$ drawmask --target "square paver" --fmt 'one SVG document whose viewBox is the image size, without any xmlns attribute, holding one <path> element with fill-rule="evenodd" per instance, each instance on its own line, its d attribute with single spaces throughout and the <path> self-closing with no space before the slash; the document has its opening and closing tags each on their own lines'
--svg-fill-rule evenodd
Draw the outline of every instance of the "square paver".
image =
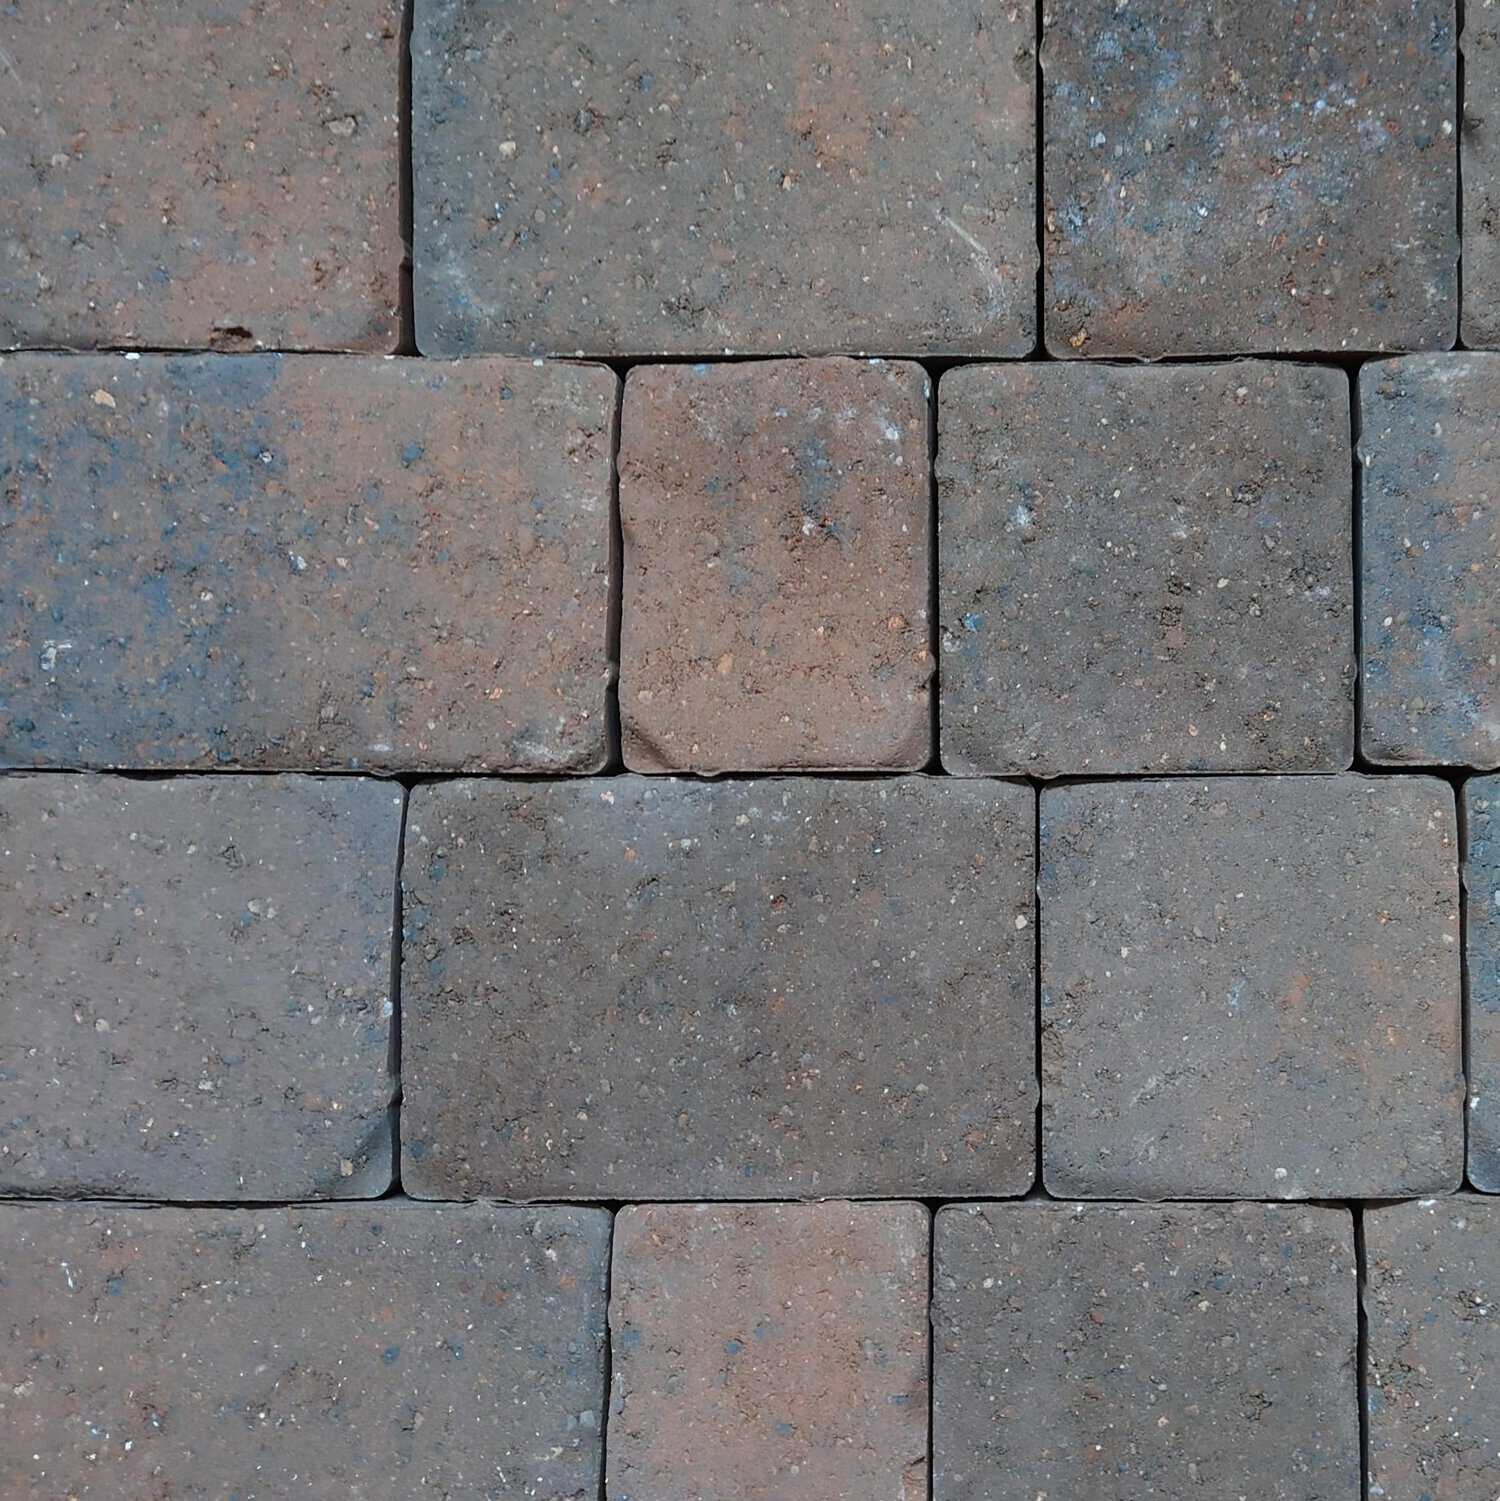
<svg viewBox="0 0 1500 1501">
<path fill-rule="evenodd" d="M 438 1495 L 455 1501 L 596 1496 L 602 1462 L 605 1313 L 610 1216 L 602 1210 L 416 1206 L 399 1200 L 359 1206 L 196 1210 L 100 1206 L 0 1206 L 0 1328 L 6 1336 L 0 1403 L 0 1490 L 10 1497 L 307 1499 L 317 1501 Z"/>
<path fill-rule="evenodd" d="M 1366 365 L 1359 374 L 1362 486 L 1362 751 L 1368 760 L 1385 765 L 1462 764 L 1485 770 L 1500 768 L 1500 504 L 1500 454 L 1493 439 L 1500 416 L 1500 353 L 1411 357 Z"/>
<path fill-rule="evenodd" d="M 619 500 L 624 541 L 620 698 L 625 762 L 637 771 L 896 770 L 921 768 L 931 754 L 929 383 L 917 364 L 828 359 L 632 369 L 626 383 L 622 423 Z"/>
<path fill-rule="evenodd" d="M 949 0 L 925 8 L 856 0 L 794 7 L 762 0 L 719 6 L 643 0 L 607 5 L 417 0 L 412 50 L 415 288 L 418 344 L 427 355 L 478 351 L 615 355 L 842 352 L 1027 354 L 1035 340 L 1035 30 L 1031 0 Z"/>
<path fill-rule="evenodd" d="M 1242 363 L 1148 368 L 1053 364 L 975 366 L 949 372 L 940 383 L 938 460 L 942 757 L 947 770 L 961 774 L 1346 769 L 1354 754 L 1354 639 L 1348 386 L 1343 372 L 1306 366 Z"/>
<path fill-rule="evenodd" d="M 616 778 L 549 785 L 452 782 L 413 791 L 403 869 L 403 1183 L 409 1193 L 436 1198 L 733 1198 L 1024 1193 L 1033 1183 L 1035 1149 L 1034 794 L 1023 786 L 935 779 L 856 781 L 779 779 L 718 783 Z"/>
<path fill-rule="evenodd" d="M 1361 1479 L 1356 1363 L 1357 1321 L 1353 1224 L 1347 1210 L 1255 1204 L 1224 1206 L 1090 1206 L 1038 1203 L 949 1207 L 938 1214 L 934 1250 L 934 1501 L 1035 1501 L 1039 1498 L 1146 1497 L 1183 1501 L 1209 1496 L 1270 1501 L 1359 1501 Z"/>
<path fill-rule="evenodd" d="M 1463 216 L 1462 339 L 1470 348 L 1493 348 L 1500 344 L 1500 13 L 1483 0 L 1465 5 L 1461 45 L 1464 64 L 1462 159 Z"/>
<path fill-rule="evenodd" d="M 850 1501 L 879 1496 L 896 1501 L 927 1501 L 929 1215 L 912 1203 L 856 1205 L 835 1202 L 812 1205 L 663 1205 L 626 1208 L 617 1216 L 610 1301 L 612 1372 L 607 1464 L 609 1501 Z"/>
<path fill-rule="evenodd" d="M 394 350 L 401 337 L 400 92 L 401 0 L 260 0 L 253 6 L 182 0 L 167 5 L 48 0 L 7 9 L 3 39 L 5 143 L 0 162 L 0 347 L 122 347 Z"/>
<path fill-rule="evenodd" d="M 1157 356 L 1272 351 L 1346 351 L 1450 348 L 1458 322 L 1456 13 L 1453 0 L 1261 0 L 1254 4 L 1165 0 L 1070 0 L 1045 8 L 1043 44 L 1045 343 L 1057 356 Z"/>
<path fill-rule="evenodd" d="M 1465 846 L 1463 875 L 1466 900 L 1467 1057 L 1470 1100 L 1468 1115 L 1468 1176 L 1472 1185 L 1486 1192 L 1500 1192 L 1500 777 L 1472 778 L 1463 788 L 1462 805 Z"/>
<path fill-rule="evenodd" d="M 1078 784 L 1042 792 L 1040 882 L 1044 1177 L 1054 1195 L 1102 1198 L 1356 1198 L 1452 1191 L 1463 1170 L 1460 932 L 1455 808 L 1451 787 L 1434 779 L 1345 776 Z"/>
</svg>

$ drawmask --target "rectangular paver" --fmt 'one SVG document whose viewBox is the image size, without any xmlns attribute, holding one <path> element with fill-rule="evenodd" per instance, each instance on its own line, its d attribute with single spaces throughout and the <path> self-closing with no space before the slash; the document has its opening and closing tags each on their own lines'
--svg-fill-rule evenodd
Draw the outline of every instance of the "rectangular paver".
<svg viewBox="0 0 1500 1501">
<path fill-rule="evenodd" d="M 1462 158 L 1463 218 L 1462 339 L 1469 348 L 1493 348 L 1500 344 L 1500 15 L 1491 3 L 1465 4 L 1461 44 L 1464 63 Z"/>
<path fill-rule="evenodd" d="M 918 1204 L 855 1205 L 835 1202 L 812 1205 L 675 1205 L 626 1208 L 617 1216 L 610 1303 L 612 1369 L 608 1453 L 609 1501 L 804 1501 L 926 1501 L 928 1440 L 928 1213 Z"/>
<path fill-rule="evenodd" d="M 541 786 L 458 781 L 413 792 L 403 872 L 403 1181 L 409 1193 L 440 1198 L 731 1198 L 1022 1193 L 1032 1184 L 1035 1140 L 1033 793 L 1003 782 L 795 780 L 713 783 L 622 778 Z"/>
<path fill-rule="evenodd" d="M 1434 779 L 1346 776 L 1081 784 L 1043 791 L 1041 802 L 1042 1063 L 1044 1176 L 1053 1194 L 1084 1197 L 1213 1198 L 1395 1197 L 1457 1188 L 1463 1167 L 1461 999 L 1456 817 L 1452 789 Z"/>
<path fill-rule="evenodd" d="M 1466 898 L 1467 1060 L 1470 1097 L 1468 1116 L 1468 1176 L 1472 1185 L 1487 1192 L 1500 1192 L 1500 777 L 1472 778 L 1463 788 L 1462 805 L 1465 841 L 1464 884 Z"/>
<path fill-rule="evenodd" d="M 1227 1206 L 1117 1206 L 1030 1203 L 946 1208 L 937 1217 L 934 1256 L 934 1501 L 1036 1501 L 1040 1498 L 1236 1498 L 1240 1501 L 1359 1501 L 1360 1441 L 1355 1373 L 1357 1328 L 1353 1226 L 1347 1210 L 1255 1204 Z"/>
<path fill-rule="evenodd" d="M 0 360 L 0 464 L 8 499 L 0 514 L 0 765 L 165 768 L 595 770 L 606 760 L 611 461 L 618 382 L 608 370 L 496 360 L 456 363 L 266 356 L 155 358 L 20 356 Z"/>
<path fill-rule="evenodd" d="M 107 1498 L 308 1498 L 312 1501 L 437 1496 L 455 1501 L 596 1496 L 602 1461 L 605 1295 L 611 1216 L 601 1210 L 415 1206 L 400 1200 L 368 1205 L 219 1210 L 135 1209 L 94 1205 L 0 1207 L 0 1329 L 5 1337 L 0 1394 L 0 1495 L 103 1501 Z"/>
<path fill-rule="evenodd" d="M 1064 364 L 975 366 L 947 373 L 940 386 L 938 479 L 943 763 L 959 774 L 1346 769 L 1354 751 L 1354 641 L 1348 388 L 1342 371 L 1242 362 L 1142 369 Z"/>
</svg>

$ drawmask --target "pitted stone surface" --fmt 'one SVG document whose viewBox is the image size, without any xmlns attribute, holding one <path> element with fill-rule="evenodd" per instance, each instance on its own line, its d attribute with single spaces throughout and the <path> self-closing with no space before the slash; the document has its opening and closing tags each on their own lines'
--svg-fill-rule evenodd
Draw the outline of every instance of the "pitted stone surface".
<svg viewBox="0 0 1500 1501">
<path fill-rule="evenodd" d="M 1342 372 L 1302 366 L 1242 363 L 1149 368 L 1048 364 L 979 366 L 948 372 L 940 384 L 938 463 L 943 763 L 959 774 L 1346 769 L 1354 751 L 1354 640 L 1347 382 Z"/>
<path fill-rule="evenodd" d="M 1470 1096 L 1468 1116 L 1468 1177 L 1474 1186 L 1486 1192 L 1500 1192 L 1500 777 L 1472 778 L 1462 790 L 1465 839 L 1466 947 L 1468 998 L 1468 1072 Z"/>
<path fill-rule="evenodd" d="M 1462 339 L 1469 348 L 1493 348 L 1500 345 L 1500 12 L 1482 1 L 1466 4 L 1462 48 L 1464 64 L 1464 113 L 1461 149 L 1463 198 L 1463 278 Z"/>
<path fill-rule="evenodd" d="M 1461 1180 L 1463 1163 L 1461 1016 L 1456 820 L 1452 790 L 1434 779 L 1348 776 L 1078 784 L 1042 792 L 1040 881 L 1044 1176 L 1054 1195 L 1108 1198 L 1374 1198 L 1451 1191 Z"/>
<path fill-rule="evenodd" d="M 485 359 L 457 364 L 265 355 L 228 357 L 17 356 L 0 361 L 0 461 L 9 503 L 0 510 L 0 765 L 164 768 L 593 770 L 605 763 L 611 460 L 617 381 L 604 369 Z"/>
<path fill-rule="evenodd" d="M 1023 1193 L 1032 1184 L 1035 1142 L 1033 793 L 1003 782 L 780 780 L 728 783 L 616 778 L 551 785 L 456 782 L 413 791 L 403 872 L 403 1182 L 408 1192 L 439 1198 L 729 1198 Z"/>
</svg>

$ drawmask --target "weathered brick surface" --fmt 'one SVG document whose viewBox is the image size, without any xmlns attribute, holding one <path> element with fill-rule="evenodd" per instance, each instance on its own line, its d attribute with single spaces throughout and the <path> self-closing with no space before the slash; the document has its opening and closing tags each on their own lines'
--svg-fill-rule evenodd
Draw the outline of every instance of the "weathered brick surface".
<svg viewBox="0 0 1500 1501">
<path fill-rule="evenodd" d="M 949 1207 L 936 1220 L 934 1292 L 934 1501 L 1036 1501 L 1037 1497 L 1272 1498 L 1276 1501 L 1358 1501 L 1360 1456 L 1355 1366 L 1357 1321 L 1352 1220 L 1345 1210 L 1268 1205 L 1136 1207 L 1030 1203 Z"/>
<path fill-rule="evenodd" d="M 595 1496 L 601 1464 L 604 1310 L 610 1218 L 603 1210 L 417 1206 L 391 1201 L 362 1206 L 233 1210 L 131 1209 L 96 1205 L 0 1207 L 0 1325 L 6 1344 L 0 1390 L 0 1492 L 9 1497 L 144 1498 L 320 1498 L 445 1496 L 457 1501 Z"/>
<path fill-rule="evenodd" d="M 1493 1310 L 1500 1295 L 1500 1205 L 1468 1195 L 1370 1209 L 1365 1213 L 1367 1349 L 1370 1496 L 1400 1500 L 1484 1501 L 1500 1492 L 1500 1410 L 1494 1398 L 1493 1374 L 1500 1365 L 1500 1330 Z"/>
<path fill-rule="evenodd" d="M 928 1214 L 919 1204 L 683 1205 L 627 1208 L 617 1216 L 610 1307 L 612 1365 L 607 1488 L 612 1501 L 793 1501 L 926 1500 L 928 1440 Z"/>
<path fill-rule="evenodd" d="M 262 0 L 252 7 L 200 0 L 146 6 L 121 0 L 51 0 L 9 7 L 4 26 L 5 144 L 0 161 L 0 346 L 122 346 L 392 350 L 399 342 L 402 245 L 399 197 L 400 0 Z"/>
<path fill-rule="evenodd" d="M 1463 226 L 1462 335 L 1464 343 L 1474 349 L 1500 345 L 1500 16 L 1490 3 L 1466 3 L 1462 48 L 1464 63 L 1464 111 L 1462 145 Z"/>
<path fill-rule="evenodd" d="M 620 499 L 624 546 L 620 698 L 626 763 L 634 770 L 914 769 L 925 765 L 931 750 L 929 614 L 929 436 L 927 376 L 913 364 L 832 360 L 638 368 L 627 378 L 622 421 Z"/>
<path fill-rule="evenodd" d="M 1041 803 L 1042 1050 L 1044 1175 L 1052 1193 L 1088 1197 L 1384 1197 L 1453 1190 L 1461 1179 L 1463 1150 L 1457 840 L 1452 789 L 1433 778 L 1244 778 L 1077 785 L 1043 791 Z"/>
<path fill-rule="evenodd" d="M 932 352 L 1027 353 L 1033 344 L 1037 255 L 1034 220 L 1034 22 L 1030 3 L 957 0 L 920 8 L 851 0 L 839 6 L 788 6 L 755 0 L 730 6 L 685 6 L 665 0 L 611 6 L 419 0 L 413 46 L 416 312 L 422 351 L 449 355 L 489 349 L 513 353 Z"/>
<path fill-rule="evenodd" d="M 1056 364 L 969 367 L 946 374 L 940 387 L 938 465 L 943 761 L 961 774 L 1245 770 L 1340 770 L 1352 760 L 1354 661 L 1347 379 L 1336 369 L 1246 363 L 1130 368 Z"/>
<path fill-rule="evenodd" d="M 1362 462 L 1363 670 L 1361 748 L 1368 759 L 1386 765 L 1457 764 L 1486 769 L 1500 768 L 1500 504 L 1500 455 L 1494 440 L 1500 413 L 1500 354 L 1449 354 L 1374 363 L 1363 368 L 1359 378 Z"/>
<path fill-rule="evenodd" d="M 101 777 L 19 775 L 0 782 L 0 1192 L 190 1200 L 258 1200 L 379 1195 L 391 1184 L 396 1081 L 391 1068 L 393 914 L 402 799 L 400 788 L 364 779 L 213 777 L 148 782 Z"/>
<path fill-rule="evenodd" d="M 269 356 L 156 358 L 20 356 L 0 361 L 0 472 L 8 503 L 0 512 L 0 764 L 155 767 L 593 769 L 604 763 L 611 454 L 617 381 L 605 370 L 490 360 L 452 364 Z"/>
<path fill-rule="evenodd" d="M 440 1198 L 782 1197 L 1022 1193 L 1031 1185 L 1035 1147 L 1033 805 L 1031 790 L 1009 784 L 944 781 L 773 780 L 717 784 L 629 778 L 547 785 L 460 781 L 413 792 L 404 865 L 403 1181 L 408 1192 Z"/>
<path fill-rule="evenodd" d="M 1468 1118 L 1468 1176 L 1474 1186 L 1488 1192 L 1500 1192 L 1500 777 L 1471 779 L 1462 790 L 1465 840 L 1464 881 L 1467 919 L 1465 930 L 1468 995 L 1468 1073 L 1470 1096 Z"/>
<path fill-rule="evenodd" d="M 1046 342 L 1056 355 L 1159 355 L 1287 350 L 1336 351 L 1451 347 L 1457 327 L 1457 119 L 1455 16 L 1452 0 L 1333 0 L 1313 7 L 1294 0 L 1186 5 L 1177 0 L 1071 0 L 1045 8 L 1043 46 Z"/>
</svg>

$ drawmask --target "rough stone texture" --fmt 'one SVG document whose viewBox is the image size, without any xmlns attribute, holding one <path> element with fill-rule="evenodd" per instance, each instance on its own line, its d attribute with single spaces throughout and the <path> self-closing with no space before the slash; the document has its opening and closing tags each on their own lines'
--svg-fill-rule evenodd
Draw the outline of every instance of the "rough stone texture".
<svg viewBox="0 0 1500 1501">
<path fill-rule="evenodd" d="M 398 1200 L 360 1206 L 229 1210 L 135 1209 L 94 1205 L 0 1207 L 0 1331 L 6 1337 L 0 1400 L 0 1495 L 100 1501 L 170 1497 L 174 1501 L 444 1497 L 452 1501 L 596 1496 L 601 1465 L 604 1311 L 610 1215 L 598 1210 L 415 1206 Z"/>
<path fill-rule="evenodd" d="M 615 1501 L 867 1501 L 927 1501 L 929 1215 L 919 1204 L 675 1205 L 624 1208 L 616 1220 L 610 1313 L 612 1363 L 607 1493 Z"/>
<path fill-rule="evenodd" d="M 1035 341 L 1034 13 L 1018 0 L 949 0 L 923 8 L 854 0 L 833 6 L 793 6 L 761 0 L 718 6 L 647 0 L 617 5 L 419 0 L 413 44 L 415 284 L 418 342 L 424 353 L 786 353 L 826 351 L 1027 354 Z"/>
<path fill-rule="evenodd" d="M 1472 348 L 1500 346 L 1500 17 L 1491 0 L 1467 0 L 1462 45 L 1464 69 L 1462 156 L 1463 215 L 1462 338 Z"/>
<path fill-rule="evenodd" d="M 1462 791 L 1465 837 L 1464 884 L 1466 896 L 1466 941 L 1469 1105 L 1468 1118 L 1468 1177 L 1474 1186 L 1488 1192 L 1500 1192 L 1500 777 L 1470 779 Z"/>
<path fill-rule="evenodd" d="M 404 865 L 403 1180 L 408 1192 L 440 1198 L 729 1198 L 1024 1193 L 1033 1180 L 1035 1140 L 1033 793 L 1022 786 L 920 779 L 898 781 L 772 780 L 731 783 L 617 779 L 545 786 L 460 781 L 413 792 Z"/>
<path fill-rule="evenodd" d="M 0 780 L 0 1192 L 193 1200 L 261 1200 L 380 1195 L 391 1183 L 395 1103 L 391 985 L 395 882 L 403 798 L 401 788 L 364 779 L 214 777 L 148 782 L 91 776 L 17 775 Z"/>
<path fill-rule="evenodd" d="M 418 362 L 268 356 L 156 358 L 18 356 L 0 362 L 0 765 L 592 771 L 605 763 L 611 459 L 618 382 L 607 370 L 495 360 L 445 366 Z"/>
<path fill-rule="evenodd" d="M 917 769 L 932 753 L 931 703 L 928 380 L 916 364 L 828 360 L 632 369 L 626 385 L 619 466 L 624 552 L 620 695 L 625 761 L 634 770 Z"/>
<path fill-rule="evenodd" d="M 971 367 L 947 373 L 940 387 L 938 465 L 943 761 L 960 774 L 1346 769 L 1354 752 L 1354 633 L 1347 382 L 1341 371 L 1243 362 L 1154 368 L 1043 364 Z"/>
<path fill-rule="evenodd" d="M 1046 342 L 1054 354 L 1159 356 L 1267 351 L 1346 351 L 1451 347 L 1458 309 L 1456 18 L 1453 0 L 1262 0 L 1254 5 L 1225 0 L 1071 0 L 1046 10 L 1043 46 Z"/>
<path fill-rule="evenodd" d="M 195 0 L 159 5 L 120 0 L 50 0 L 7 6 L 0 59 L 6 135 L 0 168 L 0 346 L 114 346 L 392 350 L 399 344 L 402 244 L 399 193 L 400 0 L 259 0 L 252 6 Z"/>
<path fill-rule="evenodd" d="M 1360 373 L 1362 487 L 1363 665 L 1361 748 L 1368 759 L 1386 765 L 1457 764 L 1492 770 L 1500 766 L 1500 504 L 1500 452 L 1494 438 L 1500 415 L 1500 354 L 1450 354 L 1367 364 Z"/>
<path fill-rule="evenodd" d="M 1157 1198 L 1389 1197 L 1455 1189 L 1463 1168 L 1460 950 L 1456 821 L 1452 790 L 1437 779 L 1343 776 L 1087 784 L 1043 791 L 1041 805 L 1042 1050 L 1044 1175 L 1049 1190 L 1063 1196 Z"/>
<path fill-rule="evenodd" d="M 1270 1205 L 1129 1207 L 1030 1203 L 947 1208 L 937 1216 L 934 1291 L 934 1501 L 1034 1501 L 1038 1498 L 1253 1498 L 1257 1501 L 1359 1501 L 1360 1450 L 1355 1369 L 1357 1324 L 1353 1227 L 1347 1210 Z"/>
</svg>

